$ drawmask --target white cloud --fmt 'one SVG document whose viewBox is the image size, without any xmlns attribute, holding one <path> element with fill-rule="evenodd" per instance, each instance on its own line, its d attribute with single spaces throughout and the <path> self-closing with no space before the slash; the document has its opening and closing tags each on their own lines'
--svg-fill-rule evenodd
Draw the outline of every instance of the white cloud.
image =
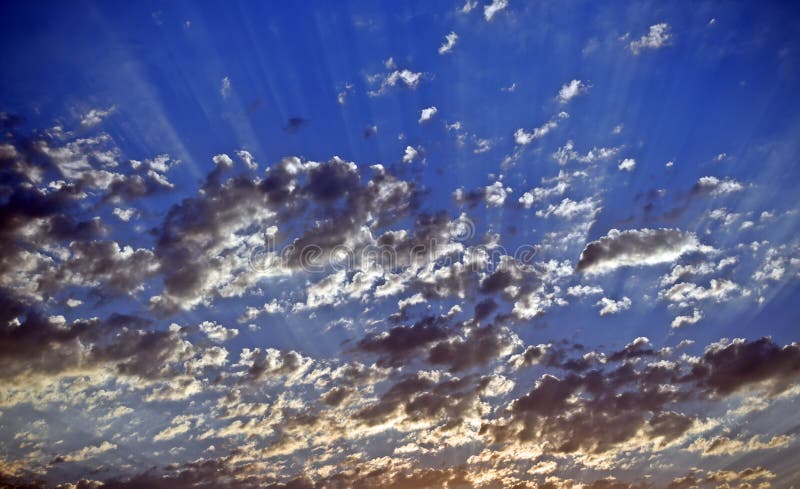
<svg viewBox="0 0 800 489">
<path fill-rule="evenodd" d="M 368 77 L 368 82 L 374 84 L 380 81 L 380 86 L 376 89 L 368 91 L 368 95 L 373 97 L 383 95 L 389 88 L 394 87 L 400 84 L 404 85 L 408 88 L 413 90 L 417 88 L 422 78 L 422 73 L 412 71 L 407 69 L 399 70 L 396 69 L 387 74 L 378 74 Z M 386 63 L 387 68 L 392 69 L 395 65 L 393 59 L 389 58 Z"/>
<path fill-rule="evenodd" d="M 694 233 L 673 229 L 637 229 L 622 231 L 611 229 L 607 235 L 587 244 L 580 256 L 577 269 L 592 273 L 604 273 L 626 266 L 646 266 L 672 262 L 684 254 L 695 252 L 710 252 L 714 249 L 701 244 Z"/>
<path fill-rule="evenodd" d="M 489 139 L 478 139 L 476 142 L 476 146 L 473 153 L 480 154 L 490 151 L 492 147 L 492 141 Z"/>
<path fill-rule="evenodd" d="M 230 77 L 226 76 L 222 79 L 221 84 L 220 93 L 223 98 L 228 98 L 231 92 L 231 82 Z"/>
<path fill-rule="evenodd" d="M 217 166 L 223 166 L 229 168 L 233 167 L 233 160 L 226 154 L 218 154 L 213 157 L 212 160 Z"/>
<path fill-rule="evenodd" d="M 248 168 L 255 171 L 258 167 L 258 165 L 255 161 L 252 155 L 249 151 L 245 150 L 240 150 L 236 152 L 237 155 Z"/>
<path fill-rule="evenodd" d="M 407 146 L 402 160 L 405 163 L 410 163 L 417 159 L 419 155 L 419 151 L 411 146 Z"/>
<path fill-rule="evenodd" d="M 445 42 L 439 47 L 438 52 L 441 55 L 451 52 L 457 41 L 459 36 L 455 32 L 451 32 L 445 36 Z"/>
<path fill-rule="evenodd" d="M 565 145 L 557 149 L 552 155 L 559 165 L 565 165 L 571 161 L 577 161 L 583 163 L 593 163 L 597 161 L 610 159 L 618 153 L 620 148 L 616 147 L 603 147 L 599 148 L 595 147 L 590 150 L 583 156 L 574 149 L 574 141 L 568 140 Z"/>
<path fill-rule="evenodd" d="M 212 321 L 205 321 L 199 325 L 199 329 L 211 340 L 217 342 L 223 342 L 238 336 L 238 330 L 225 327 Z"/>
<path fill-rule="evenodd" d="M 560 89 L 556 98 L 561 104 L 565 104 L 579 95 L 588 91 L 588 85 L 580 80 L 574 79 L 569 82 L 564 84 Z"/>
<path fill-rule="evenodd" d="M 585 296 L 601 294 L 603 293 L 603 289 L 599 286 L 579 285 L 568 287 L 567 291 L 567 295 L 577 297 L 581 297 Z"/>
<path fill-rule="evenodd" d="M 106 117 L 112 113 L 116 110 L 116 106 L 112 106 L 109 108 L 104 110 L 100 109 L 92 109 L 87 112 L 81 119 L 81 126 L 86 127 L 91 127 L 96 125 L 100 123 Z"/>
<path fill-rule="evenodd" d="M 569 186 L 566 182 L 561 181 L 552 187 L 540 187 L 534 188 L 523 194 L 517 201 L 527 209 L 531 208 L 533 204 L 553 196 L 563 195 Z"/>
<path fill-rule="evenodd" d="M 565 198 L 557 205 L 549 205 L 547 209 L 537 211 L 536 215 L 540 217 L 549 217 L 553 215 L 566 220 L 571 220 L 578 216 L 585 215 L 592 219 L 601 209 L 598 201 L 590 197 L 580 201 L 575 201 L 569 198 Z"/>
<path fill-rule="evenodd" d="M 531 132 L 527 132 L 522 128 L 517 129 L 514 134 L 515 143 L 519 145 L 528 145 L 536 139 L 543 137 L 558 126 L 558 120 L 568 118 L 569 114 L 565 112 L 560 112 L 556 117 L 536 128 Z"/>
<path fill-rule="evenodd" d="M 744 186 L 739 182 L 733 179 L 728 178 L 722 179 L 712 176 L 704 176 L 699 179 L 697 183 L 697 187 L 704 190 L 710 191 L 712 196 L 720 196 L 740 191 L 744 189 Z"/>
<path fill-rule="evenodd" d="M 637 40 L 632 41 L 629 43 L 629 47 L 632 52 L 637 55 L 644 49 L 658 49 L 669 44 L 672 37 L 670 30 L 670 26 L 666 23 L 660 23 L 650 26 L 648 33 Z"/>
<path fill-rule="evenodd" d="M 134 209 L 130 209 L 114 208 L 112 212 L 119 219 L 124 222 L 128 222 L 132 218 L 139 213 Z"/>
<path fill-rule="evenodd" d="M 625 297 L 617 301 L 603 296 L 595 305 L 601 307 L 599 314 L 601 316 L 612 314 L 616 314 L 630 308 L 632 304 L 631 298 Z"/>
<path fill-rule="evenodd" d="M 437 107 L 432 106 L 427 108 L 422 109 L 420 117 L 418 121 L 421 124 L 432 119 L 433 117 L 438 111 Z"/>
<path fill-rule="evenodd" d="M 634 159 L 630 158 L 626 158 L 618 165 L 618 169 L 624 171 L 628 171 L 628 172 L 632 171 L 635 167 L 636 166 L 636 162 Z"/>
<path fill-rule="evenodd" d="M 498 207 L 503 205 L 507 196 L 512 190 L 511 188 L 505 188 L 499 180 L 490 185 L 485 188 L 485 196 L 488 207 Z"/>
<path fill-rule="evenodd" d="M 472 11 L 478 4 L 477 0 L 466 0 L 466 2 L 462 7 L 460 10 L 461 13 L 468 13 Z"/>
<path fill-rule="evenodd" d="M 678 316 L 674 318 L 671 324 L 671 328 L 680 328 L 687 325 L 695 324 L 703 318 L 703 314 L 699 309 L 695 308 L 691 316 L 685 315 Z"/>
<path fill-rule="evenodd" d="M 686 306 L 694 302 L 711 299 L 717 302 L 726 301 L 731 295 L 740 290 L 739 285 L 727 279 L 711 279 L 708 289 L 693 283 L 683 282 L 674 285 L 667 290 L 661 293 L 660 296 L 671 302 L 676 303 L 682 306 Z"/>
<path fill-rule="evenodd" d="M 484 6 L 484 16 L 487 21 L 491 21 L 497 13 L 507 8 L 508 4 L 508 0 L 493 0 L 491 4 Z"/>
</svg>

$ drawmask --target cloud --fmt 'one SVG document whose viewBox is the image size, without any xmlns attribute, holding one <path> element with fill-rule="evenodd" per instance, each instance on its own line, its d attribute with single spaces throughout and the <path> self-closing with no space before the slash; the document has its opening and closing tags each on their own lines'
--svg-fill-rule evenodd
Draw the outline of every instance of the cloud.
<svg viewBox="0 0 800 489">
<path fill-rule="evenodd" d="M 696 193 L 703 194 L 709 194 L 714 197 L 721 196 L 740 191 L 744 189 L 744 186 L 739 182 L 730 178 L 721 179 L 713 176 L 705 176 L 700 178 L 693 188 Z"/>
<path fill-rule="evenodd" d="M 222 78 L 220 89 L 221 96 L 225 99 L 229 97 L 231 93 L 231 82 L 230 77 L 226 76 Z"/>
<path fill-rule="evenodd" d="M 492 0 L 492 3 L 484 6 L 484 17 L 487 22 L 491 22 L 496 15 L 501 11 L 508 7 L 508 0 Z"/>
<path fill-rule="evenodd" d="M 623 297 L 622 299 L 618 300 L 602 297 L 595 305 L 600 307 L 599 315 L 602 316 L 619 313 L 630 308 L 633 302 L 627 297 Z"/>
<path fill-rule="evenodd" d="M 468 13 L 472 11 L 477 5 L 478 4 L 477 0 L 466 0 L 465 4 L 463 5 L 459 11 L 462 13 Z"/>
<path fill-rule="evenodd" d="M 452 52 L 453 49 L 459 37 L 455 32 L 451 32 L 445 36 L 445 42 L 439 47 L 438 52 L 441 55 Z"/>
<path fill-rule="evenodd" d="M 638 266 L 648 266 L 672 262 L 685 254 L 695 252 L 708 252 L 709 248 L 702 245 L 694 234 L 676 229 L 644 229 L 621 231 L 612 228 L 607 234 L 596 241 L 588 243 L 582 252 L 577 265 L 579 271 L 591 273 L 606 273 L 621 267 Z"/>
<path fill-rule="evenodd" d="M 580 201 L 575 201 L 569 198 L 563 199 L 559 204 L 555 205 L 551 204 L 545 209 L 538 210 L 536 213 L 537 216 L 546 218 L 551 216 L 555 216 L 563 219 L 570 220 L 583 215 L 589 219 L 593 219 L 602 209 L 599 202 L 595 199 L 590 197 Z"/>
<path fill-rule="evenodd" d="M 531 132 L 527 132 L 522 128 L 517 129 L 514 134 L 515 143 L 518 145 L 524 146 L 531 143 L 535 140 L 541 138 L 557 127 L 558 127 L 558 121 L 568 118 L 570 116 L 565 112 L 560 112 L 557 116 L 552 119 L 541 126 L 536 128 Z"/>
<path fill-rule="evenodd" d="M 691 316 L 687 315 L 676 316 L 671 323 L 671 328 L 679 328 L 699 322 L 703 318 L 703 314 L 699 309 L 694 308 Z"/>
<path fill-rule="evenodd" d="M 422 109 L 420 117 L 418 122 L 421 124 L 428 121 L 432 119 L 434 115 L 438 112 L 438 109 L 434 106 Z"/>
<path fill-rule="evenodd" d="M 104 119 L 111 114 L 116 111 L 116 106 L 112 106 L 107 109 L 91 109 L 81 117 L 81 127 L 87 128 L 95 126 L 101 123 L 103 119 Z"/>
<path fill-rule="evenodd" d="M 556 98 L 562 105 L 567 103 L 579 95 L 588 91 L 589 87 L 587 84 L 582 81 L 577 79 L 574 79 L 569 82 L 561 86 Z"/>
<path fill-rule="evenodd" d="M 379 84 L 378 88 L 368 91 L 368 95 L 373 97 L 383 95 L 391 88 L 399 84 L 413 90 L 418 87 L 423 77 L 422 72 L 416 72 L 406 69 L 399 70 L 395 69 L 392 71 L 381 74 L 381 73 L 370 76 L 367 81 L 372 85 Z M 390 57 L 391 64 L 387 60 L 387 68 L 391 69 L 395 66 L 393 61 Z"/>
<path fill-rule="evenodd" d="M 717 436 L 710 439 L 699 438 L 693 441 L 686 449 L 692 452 L 698 452 L 702 457 L 741 454 L 749 454 L 756 451 L 773 449 L 786 447 L 794 441 L 794 437 L 790 435 L 777 435 L 765 440 L 761 437 L 755 436 L 748 438 L 741 437 L 733 438 L 726 436 Z"/>
<path fill-rule="evenodd" d="M 637 56 L 642 50 L 651 49 L 659 49 L 670 44 L 672 37 L 669 24 L 665 23 L 659 23 L 650 26 L 648 33 L 642 36 L 638 40 L 630 41 L 628 48 Z"/>
<path fill-rule="evenodd" d="M 406 146 L 404 154 L 402 160 L 405 163 L 411 163 L 419 157 L 419 150 L 411 146 Z"/>
<path fill-rule="evenodd" d="M 800 344 L 794 343 L 783 346 L 777 345 L 769 337 L 753 341 L 738 339 L 718 342 L 707 347 L 700 361 L 692 369 L 692 379 L 711 393 L 718 396 L 728 395 L 754 385 L 763 387 L 770 395 L 777 395 L 790 388 L 800 375 Z"/>
<path fill-rule="evenodd" d="M 636 166 L 636 162 L 634 159 L 630 158 L 625 158 L 627 159 L 622 160 L 618 166 L 619 170 L 631 172 L 635 167 Z"/>
<path fill-rule="evenodd" d="M 620 148 L 614 147 L 609 147 L 593 148 L 584 155 L 582 155 L 575 150 L 574 141 L 568 140 L 565 145 L 557 149 L 553 154 L 553 158 L 557 161 L 559 165 L 565 165 L 571 161 L 577 161 L 581 163 L 592 163 L 607 160 L 615 156 L 618 152 Z"/>
</svg>

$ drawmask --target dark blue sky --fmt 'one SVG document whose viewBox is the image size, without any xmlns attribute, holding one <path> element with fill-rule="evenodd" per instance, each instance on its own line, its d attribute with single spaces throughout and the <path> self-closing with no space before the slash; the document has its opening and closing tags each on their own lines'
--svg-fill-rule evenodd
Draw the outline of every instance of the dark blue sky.
<svg viewBox="0 0 800 489">
<path fill-rule="evenodd" d="M 179 483 L 176 465 L 203 484 L 332 484 L 336 473 L 352 484 L 405 487 L 430 476 L 430 487 L 542 487 L 547 477 L 564 487 L 613 477 L 634 488 L 696 478 L 704 484 L 750 480 L 787 488 L 798 474 L 797 443 L 798 348 L 800 131 L 798 7 L 790 2 L 495 2 L 5 2 L 0 8 L 0 109 L 4 131 L 0 147 L 0 293 L 4 389 L 0 398 L 0 482 L 56 484 L 91 479 L 126 488 Z M 386 479 L 359 479 L 349 473 L 385 468 Z M 364 253 L 377 248 L 391 253 L 391 265 Z M 359 258 L 345 266 L 336 261 L 342 251 Z M 417 246 L 425 257 L 407 261 Z"/>
</svg>

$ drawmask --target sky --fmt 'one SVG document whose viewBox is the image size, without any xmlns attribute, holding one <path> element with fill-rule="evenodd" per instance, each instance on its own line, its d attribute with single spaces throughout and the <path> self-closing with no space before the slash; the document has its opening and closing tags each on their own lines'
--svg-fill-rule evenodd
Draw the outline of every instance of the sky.
<svg viewBox="0 0 800 489">
<path fill-rule="evenodd" d="M 800 479 L 800 164 L 800 5 L 787 2 L 621 2 L 522 0 L 401 1 L 397 2 L 3 2 L 0 6 L 0 374 L 0 488 L 219 488 L 569 489 L 796 488 Z"/>
</svg>

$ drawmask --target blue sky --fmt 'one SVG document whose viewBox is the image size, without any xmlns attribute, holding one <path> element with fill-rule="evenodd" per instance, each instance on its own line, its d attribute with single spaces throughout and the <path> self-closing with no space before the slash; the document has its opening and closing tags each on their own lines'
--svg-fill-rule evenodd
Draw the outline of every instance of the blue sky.
<svg viewBox="0 0 800 489">
<path fill-rule="evenodd" d="M 12 487 L 315 487 L 716 487 L 794 486 L 798 473 L 798 308 L 800 271 L 797 198 L 800 181 L 797 7 L 787 2 L 460 2 L 148 2 L 6 3 L 1 7 L 0 150 L 0 367 L 0 481 Z"/>
</svg>

